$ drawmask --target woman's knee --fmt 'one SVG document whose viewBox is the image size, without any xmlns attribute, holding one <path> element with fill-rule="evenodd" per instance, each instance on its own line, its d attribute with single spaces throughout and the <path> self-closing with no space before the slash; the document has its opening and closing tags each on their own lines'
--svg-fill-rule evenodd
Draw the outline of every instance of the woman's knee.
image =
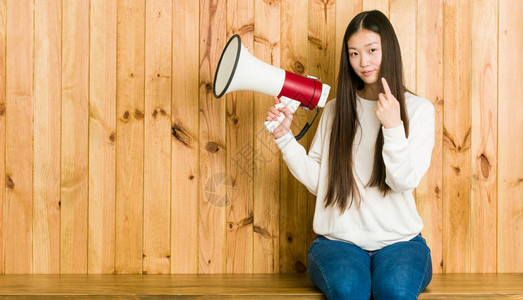
<svg viewBox="0 0 523 300">
<path fill-rule="evenodd" d="M 388 299 L 401 300 L 408 300 L 417 299 L 418 295 L 417 291 L 412 290 L 399 288 L 396 286 L 389 286 L 387 287 L 382 287 L 378 289 L 373 290 L 373 298 L 376 300 Z"/>
<path fill-rule="evenodd" d="M 309 277 L 312 283 L 322 290 L 323 293 L 330 299 L 363 299 L 368 300 L 371 292 L 371 284 L 370 271 L 368 267 L 365 268 L 357 267 L 358 264 L 352 267 L 341 266 L 340 268 L 327 268 L 317 261 L 315 257 L 309 253 L 308 258 L 308 271 Z"/>
<path fill-rule="evenodd" d="M 329 300 L 336 299 L 361 299 L 368 300 L 370 297 L 370 284 L 368 285 L 363 284 L 363 285 L 355 283 L 353 280 L 352 282 L 348 282 L 343 284 L 339 284 L 332 287 L 327 295 Z"/>
<path fill-rule="evenodd" d="M 327 295 L 331 299 L 357 299 L 364 298 L 368 300 L 370 293 L 371 278 L 370 273 L 370 257 L 365 251 L 354 245 L 336 241 L 324 240 L 314 243 L 308 253 L 308 270 L 311 281 Z"/>
<path fill-rule="evenodd" d="M 428 285 L 432 276 L 430 249 L 425 245 L 421 243 L 411 241 L 399 243 L 380 250 L 373 258 L 373 269 L 372 288 L 375 299 L 416 299 L 421 291 Z"/>
</svg>

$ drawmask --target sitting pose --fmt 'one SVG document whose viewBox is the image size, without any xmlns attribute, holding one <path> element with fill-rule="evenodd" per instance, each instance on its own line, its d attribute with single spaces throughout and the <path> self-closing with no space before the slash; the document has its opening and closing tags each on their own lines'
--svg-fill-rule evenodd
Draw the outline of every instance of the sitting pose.
<svg viewBox="0 0 523 300">
<path fill-rule="evenodd" d="M 348 25 L 343 40 L 336 99 L 327 102 L 308 153 L 296 140 L 290 130 L 293 115 L 288 108 L 270 108 L 266 120 L 271 121 L 283 113 L 286 119 L 272 133 L 290 171 L 316 198 L 313 228 L 317 236 L 308 252 L 308 270 L 310 279 L 330 299 L 411 299 L 416 299 L 432 278 L 432 266 L 430 250 L 421 234 L 423 226 L 412 193 L 429 167 L 435 136 L 435 111 L 431 102 L 407 91 L 404 85 L 400 47 L 392 25 L 385 15 L 377 10 L 359 13 Z"/>
</svg>

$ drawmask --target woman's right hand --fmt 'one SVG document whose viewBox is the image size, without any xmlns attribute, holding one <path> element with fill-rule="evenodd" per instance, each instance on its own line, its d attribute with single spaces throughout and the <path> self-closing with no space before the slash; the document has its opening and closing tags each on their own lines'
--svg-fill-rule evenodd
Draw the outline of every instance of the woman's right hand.
<svg viewBox="0 0 523 300">
<path fill-rule="evenodd" d="M 266 121 L 276 121 L 279 116 L 283 113 L 285 117 L 280 125 L 274 129 L 272 133 L 275 139 L 279 138 L 283 136 L 289 132 L 293 117 L 293 114 L 290 109 L 286 107 L 276 108 L 275 106 L 271 106 L 269 111 L 267 114 Z M 275 104 L 279 104 L 281 102 L 278 97 L 274 97 Z"/>
</svg>

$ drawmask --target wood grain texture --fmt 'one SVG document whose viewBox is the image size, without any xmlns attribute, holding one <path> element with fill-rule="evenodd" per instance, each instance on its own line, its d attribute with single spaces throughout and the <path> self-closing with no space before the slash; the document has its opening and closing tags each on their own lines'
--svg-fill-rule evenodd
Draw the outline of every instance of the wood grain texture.
<svg viewBox="0 0 523 300">
<path fill-rule="evenodd" d="M 473 299 L 521 299 L 523 291 L 523 274 L 460 274 L 452 273 L 450 274 L 435 274 L 430 284 L 419 297 L 419 299 L 460 299 L 464 298 Z"/>
<path fill-rule="evenodd" d="M 308 192 L 304 186 L 295 179 L 284 163 L 282 163 L 281 174 L 280 215 L 280 273 L 306 273 L 307 231 L 308 221 L 306 217 L 308 213 L 307 205 L 308 199 Z M 308 0 L 292 1 L 282 3 L 281 10 L 281 68 L 300 75 L 308 74 L 307 66 L 308 66 L 308 28 L 307 24 L 308 6 Z M 308 119 L 308 114 L 300 108 L 294 115 L 291 131 L 297 135 Z M 299 142 L 306 147 L 307 140 L 303 139 Z"/>
<path fill-rule="evenodd" d="M 253 273 L 253 195 L 254 163 L 255 159 L 253 141 L 253 106 L 254 97 L 253 92 L 244 91 L 230 94 L 225 98 L 216 101 L 226 101 L 226 147 L 227 151 L 226 160 L 226 166 L 227 174 L 233 178 L 233 186 L 226 190 L 226 240 L 226 273 Z M 236 33 L 240 35 L 243 46 L 249 48 L 253 55 L 254 21 L 254 0 L 228 0 L 227 5 L 227 36 L 229 37 Z"/>
<path fill-rule="evenodd" d="M 0 141 L 3 141 L 0 145 L 0 158 L 5 158 L 0 160 L 0 183 L 0 187 L 6 186 L 5 165 L 6 143 L 6 73 L 6 35 L 7 13 L 7 0 L 1 0 L 0 3 Z M 4 257 L 5 235 L 5 227 L 7 226 L 5 214 L 6 202 L 6 189 L 2 188 L 0 191 L 0 265 L 0 274 L 4 274 Z"/>
<path fill-rule="evenodd" d="M 6 142 L 5 169 L 6 198 L 4 239 L 4 263 L 5 273 L 31 273 L 33 256 L 32 249 L 33 201 L 32 197 L 33 187 L 33 147 L 32 143 L 33 129 L 33 103 L 34 99 L 33 86 L 33 21 L 33 0 L 17 1 L 19 0 L 7 1 L 6 62 Z"/>
<path fill-rule="evenodd" d="M 379 10 L 384 13 L 388 18 L 390 14 L 389 1 L 390 0 L 362 0 L 363 6 L 363 11 L 374 10 Z"/>
<path fill-rule="evenodd" d="M 34 85 L 35 104 L 34 125 L 34 134 L 33 141 L 34 145 L 33 192 L 33 268 L 32 272 L 38 274 L 55 274 L 60 272 L 60 185 L 61 103 L 61 35 L 61 1 L 35 1 L 35 22 Z"/>
<path fill-rule="evenodd" d="M 64 1 L 62 7 L 63 11 L 62 42 L 62 100 L 61 171 L 61 205 L 60 270 L 62 274 L 87 272 L 88 206 L 88 148 L 89 80 L 89 1 Z"/>
<path fill-rule="evenodd" d="M 424 222 L 424 228 L 422 233 L 431 251 L 434 272 L 439 273 L 443 272 L 442 243 L 442 199 L 443 181 L 442 176 L 443 162 L 442 158 L 443 120 L 443 49 L 443 4 L 441 0 L 434 1 L 418 1 L 417 30 L 416 40 L 417 53 L 416 62 L 417 66 L 416 83 L 416 91 L 418 95 L 431 101 L 435 108 L 435 145 L 432 152 L 431 166 L 416 189 L 416 201 L 418 211 Z"/>
<path fill-rule="evenodd" d="M 519 1 L 499 0 L 458 1 L 426 0 L 312 0 L 290 1 L 248 0 L 153 1 L 129 0 L 47 0 L 0 0 L 0 186 L 6 186 L 0 193 L 0 273 L 106 273 L 129 274 L 156 273 L 306 273 L 306 252 L 315 235 L 311 228 L 315 199 L 289 172 L 263 122 L 273 99 L 259 93 L 234 92 L 218 100 L 212 96 L 213 75 L 228 37 L 238 32 L 253 55 L 270 64 L 298 74 L 316 76 L 332 87 L 329 100 L 335 97 L 343 37 L 349 21 L 362 10 L 380 9 L 390 18 L 400 42 L 407 88 L 430 101 L 436 108 L 436 136 L 430 169 L 414 193 L 419 213 L 424 222 L 423 234 L 431 248 L 434 272 L 521 272 L 522 184 L 522 109 L 518 88 L 521 82 L 522 6 Z M 296 135 L 315 112 L 296 112 L 292 129 Z M 301 142 L 308 151 L 317 126 L 317 121 Z"/>
<path fill-rule="evenodd" d="M 498 55 L 498 7 L 496 2 L 490 1 L 473 1 L 471 11 L 471 86 L 470 90 L 471 102 L 471 209 L 470 217 L 471 243 L 471 272 L 486 273 L 496 272 L 497 246 L 493 241 L 498 241 L 497 232 L 497 209 L 498 197 L 496 180 L 498 151 L 497 145 L 498 135 L 497 77 L 498 71 L 497 59 Z"/>
<path fill-rule="evenodd" d="M 416 93 L 416 46 L 417 28 L 416 24 L 417 16 L 417 0 L 390 0 L 390 20 L 393 26 L 400 45 L 402 57 L 404 78 L 404 84 L 410 91 Z"/>
<path fill-rule="evenodd" d="M 117 105 L 116 176 L 116 196 L 115 221 L 116 227 L 115 242 L 115 272 L 119 274 L 136 273 L 142 273 L 143 240 L 143 218 L 144 142 L 144 98 L 145 90 L 144 86 L 145 66 L 145 4 L 138 0 L 119 0 L 117 10 Z"/>
<path fill-rule="evenodd" d="M 88 246 L 88 274 L 110 274 L 115 272 L 115 222 L 116 136 L 116 59 L 117 0 L 92 0 L 90 6 L 90 56 L 89 77 L 90 81 L 89 130 L 89 223 Z"/>
<path fill-rule="evenodd" d="M 173 6 L 173 32 L 172 97 L 172 133 L 171 202 L 171 273 L 198 273 L 198 184 L 200 180 L 198 169 L 199 156 L 199 103 L 198 99 L 199 75 L 199 41 L 198 36 L 199 16 L 199 1 L 184 1 Z"/>
<path fill-rule="evenodd" d="M 523 103 L 521 99 L 521 83 L 523 79 L 522 72 L 518 71 L 523 69 L 523 58 L 519 54 L 523 49 L 523 20 L 520 16 L 523 12 L 523 2 L 517 2 L 502 0 L 499 4 L 499 29 L 498 36 L 499 40 L 498 105 L 498 111 L 499 117 L 498 126 L 498 209 L 497 272 L 523 272 L 523 229 L 522 222 L 523 203 L 522 199 L 523 191 L 523 158 L 521 154 L 523 147 Z"/>
<path fill-rule="evenodd" d="M 226 216 L 226 199 L 227 189 L 233 188 L 233 179 L 226 171 L 226 126 L 225 122 L 226 114 L 226 101 L 216 101 L 212 95 L 212 87 L 215 71 L 222 51 L 226 42 L 226 0 L 200 0 L 200 74 L 199 93 L 200 121 L 199 125 L 200 147 L 200 160 L 199 165 L 200 173 L 199 220 L 199 273 L 224 273 L 226 269 L 226 230 L 225 226 Z"/>
<path fill-rule="evenodd" d="M 470 3 L 461 1 L 444 1 L 444 63 L 443 86 L 445 102 L 443 116 L 443 159 L 444 163 L 443 176 L 443 225 L 443 261 L 447 262 L 444 266 L 444 272 L 470 272 L 470 266 L 470 166 L 471 128 L 470 105 L 470 93 L 469 89 L 470 75 Z"/>
<path fill-rule="evenodd" d="M 20 275 L 0 276 L 0 283 L 3 288 L 0 294 L 1 299 L 17 299 L 23 297 L 41 299 L 87 299 L 91 298 L 100 299 L 170 299 L 174 298 L 191 299 L 326 299 L 319 289 L 313 286 L 306 274 L 217 274 L 213 275 L 203 274 L 186 275 L 161 275 L 153 276 L 131 275 L 77 275 L 73 276 L 45 275 L 32 276 Z M 429 286 L 420 294 L 419 299 L 519 299 L 523 296 L 523 274 L 435 274 Z"/>
<path fill-rule="evenodd" d="M 171 77 L 172 47 L 171 43 L 172 33 L 172 1 L 166 0 L 158 0 L 146 2 L 145 63 L 145 142 L 144 165 L 144 213 L 143 274 L 170 274 L 170 225 L 171 141 Z"/>
<path fill-rule="evenodd" d="M 336 75 L 334 71 L 336 63 L 335 58 L 336 43 L 334 42 L 336 39 L 336 6 L 334 1 L 324 1 L 322 2 L 310 0 L 308 4 L 308 63 L 309 67 L 307 68 L 309 75 L 319 78 L 322 82 L 331 86 L 331 88 L 334 84 Z M 329 99 L 334 98 L 331 92 Z"/>
<path fill-rule="evenodd" d="M 279 210 L 280 196 L 280 169 L 279 150 L 273 141 L 273 136 L 265 129 L 264 124 L 266 114 L 270 106 L 274 105 L 274 98 L 255 92 L 254 99 L 254 114 L 253 118 L 255 135 L 254 144 L 254 205 L 254 214 L 253 225 L 254 237 L 253 254 L 254 258 L 253 269 L 254 273 L 279 273 Z M 254 56 L 261 60 L 276 67 L 280 67 L 280 54 L 281 50 L 280 35 L 280 23 L 273 20 L 280 20 L 281 8 L 281 2 L 277 1 L 271 2 L 255 0 L 254 33 Z"/>
</svg>

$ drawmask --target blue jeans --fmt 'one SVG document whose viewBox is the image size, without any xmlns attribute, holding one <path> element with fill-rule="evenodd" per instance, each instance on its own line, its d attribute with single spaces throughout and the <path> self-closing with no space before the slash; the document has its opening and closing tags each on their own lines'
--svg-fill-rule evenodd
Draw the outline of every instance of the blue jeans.
<svg viewBox="0 0 523 300">
<path fill-rule="evenodd" d="M 367 300 L 372 296 L 375 300 L 386 299 L 416 299 L 421 292 L 429 283 L 432 277 L 432 265 L 430 251 L 423 238 L 420 234 L 409 241 L 396 243 L 375 251 L 366 251 L 351 243 L 330 240 L 320 235 L 314 241 L 308 252 L 308 271 L 310 279 L 329 299 L 363 299 Z"/>
</svg>

